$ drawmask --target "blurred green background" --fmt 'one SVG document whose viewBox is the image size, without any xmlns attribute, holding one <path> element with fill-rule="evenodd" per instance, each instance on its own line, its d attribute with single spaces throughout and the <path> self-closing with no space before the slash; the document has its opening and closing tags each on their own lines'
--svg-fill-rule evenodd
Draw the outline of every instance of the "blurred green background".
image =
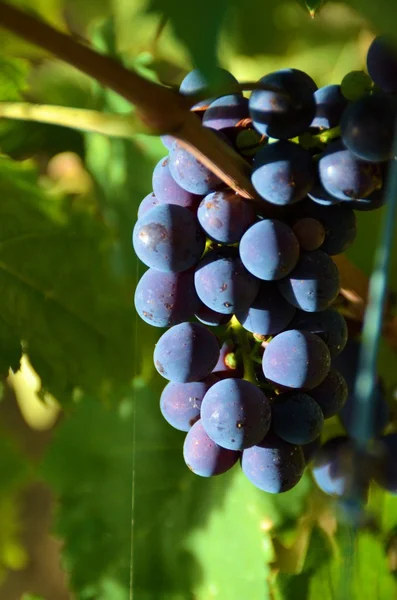
<svg viewBox="0 0 397 600">
<path fill-rule="evenodd" d="M 151 189 L 151 170 L 166 151 L 159 139 L 138 135 L 132 140 L 114 139 L 57 126 L 0 119 L 0 368 L 1 378 L 0 430 L 0 599 L 89 600 L 258 600 L 358 598 L 372 600 L 395 598 L 396 550 L 389 538 L 397 526 L 397 500 L 373 488 L 369 503 L 376 525 L 364 527 L 358 534 L 353 568 L 348 571 L 344 531 L 336 520 L 334 503 L 314 488 L 308 472 L 295 490 L 276 498 L 260 492 L 235 470 L 211 481 L 198 478 L 187 469 L 182 458 L 183 434 L 172 430 L 162 419 L 157 402 L 164 383 L 152 367 L 152 348 L 161 331 L 146 326 L 134 314 L 133 293 L 141 269 L 129 243 L 139 203 Z M 195 64 L 210 74 L 217 61 L 244 82 L 282 67 L 296 67 L 308 72 L 319 86 L 339 82 L 348 71 L 364 68 L 366 51 L 377 30 L 394 32 L 397 8 L 388 0 L 343 3 L 288 0 L 204 0 L 199 4 L 170 0 L 17 0 L 16 4 L 158 82 L 175 86 Z M 124 99 L 44 52 L 0 29 L 0 101 L 27 101 L 122 113 L 132 110 Z M 348 257 L 369 275 L 382 212 L 359 214 L 359 234 Z M 397 374 L 395 354 L 383 343 L 379 369 L 385 381 L 393 410 Z M 394 252 L 391 287 L 397 293 L 397 256 Z M 328 437 L 341 431 L 336 420 L 329 420 L 326 433 Z M 21 370 L 8 375 L 8 366 L 16 368 L 23 353 Z M 308 13 L 319 9 L 314 19 Z"/>
</svg>

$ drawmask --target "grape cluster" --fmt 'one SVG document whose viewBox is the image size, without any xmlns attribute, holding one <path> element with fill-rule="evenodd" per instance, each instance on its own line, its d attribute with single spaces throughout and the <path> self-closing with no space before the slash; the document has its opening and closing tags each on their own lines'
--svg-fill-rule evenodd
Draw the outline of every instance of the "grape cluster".
<svg viewBox="0 0 397 600">
<path fill-rule="evenodd" d="M 342 420 L 349 421 L 348 384 L 334 362 L 347 343 L 347 325 L 334 305 L 340 291 L 340 276 L 332 257 L 348 249 L 356 235 L 355 210 L 377 209 L 383 202 L 383 184 L 392 152 L 392 132 L 396 101 L 390 90 L 372 91 L 350 102 L 339 84 L 318 89 L 311 77 L 296 69 L 284 69 L 264 76 L 248 99 L 240 92 L 200 101 L 193 106 L 197 118 L 245 159 L 259 198 L 251 202 L 236 194 L 170 134 L 161 138 L 169 153 L 153 169 L 153 191 L 141 202 L 132 240 L 136 255 L 148 268 L 136 287 L 135 305 L 140 318 L 155 327 L 166 328 L 154 350 L 154 367 L 168 382 L 161 395 L 160 410 L 170 425 L 186 433 L 183 451 L 185 462 L 194 473 L 206 477 L 223 473 L 240 460 L 243 472 L 255 486 L 270 493 L 286 492 L 297 484 L 319 444 L 323 421 L 341 412 Z M 181 82 L 180 93 L 195 95 L 207 86 L 201 72 L 194 70 Z M 219 68 L 219 84 L 236 88 L 237 80 L 225 70 Z M 368 64 L 379 66 L 370 49 Z"/>
</svg>

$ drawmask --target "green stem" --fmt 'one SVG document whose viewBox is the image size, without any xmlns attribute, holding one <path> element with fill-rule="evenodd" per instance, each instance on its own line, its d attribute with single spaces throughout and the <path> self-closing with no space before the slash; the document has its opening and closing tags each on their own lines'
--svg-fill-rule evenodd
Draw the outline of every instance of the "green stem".
<svg viewBox="0 0 397 600">
<path fill-rule="evenodd" d="M 34 104 L 22 102 L 0 102 L 0 118 L 40 122 L 69 127 L 80 130 L 101 133 L 108 136 L 126 138 L 130 138 L 139 133 L 150 134 L 157 134 L 152 130 L 141 122 L 139 118 L 132 114 L 124 115 L 105 113 L 91 110 L 51 105 Z"/>
<path fill-rule="evenodd" d="M 246 331 L 240 324 L 234 316 L 233 316 L 230 327 L 231 327 L 237 339 L 238 346 L 240 350 L 243 361 L 244 375 L 244 379 L 252 383 L 256 384 L 256 380 L 254 368 L 254 364 L 251 358 L 251 349 L 248 338 L 248 335 Z"/>
<path fill-rule="evenodd" d="M 340 137 L 341 133 L 340 126 L 338 126 L 333 128 L 319 133 L 312 136 L 314 140 L 315 139 L 316 139 L 325 144 L 331 141 L 336 138 Z"/>
</svg>

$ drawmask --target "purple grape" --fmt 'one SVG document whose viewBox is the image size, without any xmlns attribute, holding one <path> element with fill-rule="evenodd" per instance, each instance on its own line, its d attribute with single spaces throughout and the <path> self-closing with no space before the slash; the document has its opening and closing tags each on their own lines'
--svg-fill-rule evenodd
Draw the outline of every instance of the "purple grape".
<svg viewBox="0 0 397 600">
<path fill-rule="evenodd" d="M 185 76 L 180 85 L 179 91 L 184 95 L 188 96 L 200 94 L 209 84 L 206 78 L 198 69 L 194 69 Z M 229 72 L 222 68 L 216 68 L 216 78 L 218 85 L 233 85 L 238 83 L 237 79 Z M 204 107 L 215 100 L 215 98 L 211 98 L 209 99 L 203 100 L 195 104 L 192 108 Z"/>
<path fill-rule="evenodd" d="M 306 444 L 302 446 L 302 450 L 304 457 L 306 465 L 310 462 L 311 462 L 316 452 L 318 451 L 321 446 L 321 436 L 318 436 L 317 438 L 308 444 Z"/>
<path fill-rule="evenodd" d="M 194 194 L 201 195 L 205 195 L 219 188 L 224 186 L 222 181 L 187 150 L 181 146 L 177 140 L 170 149 L 169 162 L 169 168 L 172 176 L 178 185 L 185 190 Z"/>
<path fill-rule="evenodd" d="M 312 251 L 321 247 L 325 239 L 325 229 L 321 222 L 311 217 L 304 217 L 296 221 L 292 228 L 294 233 L 298 240 L 300 246 L 303 250 Z"/>
<path fill-rule="evenodd" d="M 142 216 L 137 222 L 133 231 L 133 244 L 135 252 L 139 259 L 149 267 L 166 272 L 180 272 L 188 269 L 198 262 L 203 252 L 205 244 L 205 238 L 194 216 L 188 209 L 172 204 L 166 204 L 157 206 Z"/>
<path fill-rule="evenodd" d="M 161 336 L 156 345 L 154 353 L 154 363 L 157 370 L 163 377 L 173 382 L 185 383 L 195 381 L 200 381 L 209 375 L 217 363 L 219 356 L 219 344 L 217 338 L 204 325 L 197 323 L 182 323 L 172 327 Z"/>
<path fill-rule="evenodd" d="M 291 328 L 306 331 L 316 334 L 324 341 L 328 348 L 332 359 L 342 352 L 346 345 L 348 337 L 348 331 L 346 322 L 343 316 L 336 310 L 331 308 L 320 312 L 314 312 L 310 313 L 298 310 L 295 315 L 290 325 Z"/>
<path fill-rule="evenodd" d="M 242 378 L 244 374 L 241 362 L 238 358 L 236 354 L 237 349 L 235 345 L 231 340 L 227 340 L 222 344 L 218 361 L 213 370 L 212 373 L 220 379 L 233 378 Z"/>
<path fill-rule="evenodd" d="M 385 92 L 393 94 L 397 93 L 397 52 L 394 40 L 382 35 L 375 38 L 369 48 L 367 55 L 367 69 L 371 78 L 377 86 Z"/>
<path fill-rule="evenodd" d="M 165 273 L 154 269 L 150 269 L 143 274 L 137 285 L 134 299 L 136 311 L 143 320 L 153 326 L 158 327 L 166 327 L 186 321 L 192 318 L 199 302 L 194 285 L 194 275 L 192 271 L 177 273 Z"/>
<path fill-rule="evenodd" d="M 275 219 L 263 219 L 263 220 L 251 226 L 242 237 L 239 248 L 241 260 L 248 271 L 260 279 L 274 281 L 282 278 L 288 275 L 293 269 L 297 263 L 299 256 L 299 244 L 297 239 L 291 228 L 283 222 Z"/>
<path fill-rule="evenodd" d="M 351 245 L 354 241 L 357 233 L 356 222 L 356 218 L 350 202 L 348 206 L 344 204 L 336 206 L 320 206 L 311 202 L 307 202 L 302 208 L 303 212 L 321 222 L 325 230 L 325 240 L 321 247 L 323 251 L 330 255 L 336 255 L 345 252 Z"/>
<path fill-rule="evenodd" d="M 169 157 L 165 157 L 157 163 L 153 173 L 152 183 L 154 192 L 159 202 L 167 204 L 175 204 L 196 211 L 201 201 L 202 196 L 193 194 L 180 187 L 172 177 L 169 167 Z"/>
<path fill-rule="evenodd" d="M 330 368 L 330 357 L 328 349 L 324 342 L 316 335 L 306 331 L 288 330 L 277 335 L 271 340 L 264 352 L 262 364 L 265 377 L 272 382 L 286 388 L 298 388 L 308 390 L 315 388 L 324 380 Z"/>
<path fill-rule="evenodd" d="M 267 86 L 272 86 L 273 91 L 258 89 L 253 91 L 249 100 L 249 108 L 254 127 L 261 133 L 276 139 L 288 139 L 300 135 L 310 126 L 315 114 L 314 92 L 317 87 L 308 75 L 296 69 L 283 69 L 269 74 L 260 79 L 258 83 Z"/>
<path fill-rule="evenodd" d="M 302 253 L 295 269 L 285 278 L 278 283 L 282 295 L 295 307 L 308 312 L 315 312 L 324 310 L 332 304 L 338 295 L 340 287 L 340 278 L 338 270 L 331 258 L 324 251 L 317 250 L 312 252 Z"/>
<path fill-rule="evenodd" d="M 319 435 L 322 429 L 324 422 L 324 418 L 321 409 L 315 400 L 307 394 L 302 392 L 295 392 L 293 393 L 281 394 L 272 402 L 272 429 L 276 435 L 285 441 L 294 444 L 301 445 L 309 443 L 315 440 Z"/>
<path fill-rule="evenodd" d="M 321 384 L 310 391 L 310 395 L 318 404 L 324 416 L 324 420 L 330 418 L 336 415 L 343 407 L 346 402 L 348 394 L 347 384 L 343 376 L 335 369 L 331 369 L 326 377 Z"/>
<path fill-rule="evenodd" d="M 251 483 L 261 490 L 269 493 L 276 494 L 286 492 L 295 487 L 300 480 L 303 474 L 305 466 L 304 456 L 301 447 L 284 441 L 274 435 L 268 434 L 262 442 L 254 446 L 243 451 L 241 465 L 244 473 Z"/>
<path fill-rule="evenodd" d="M 248 100 L 240 94 L 234 94 L 221 97 L 211 103 L 204 113 L 202 122 L 203 126 L 209 127 L 216 130 L 220 130 L 234 127 L 241 121 L 249 117 L 248 104 Z"/>
<path fill-rule="evenodd" d="M 247 310 L 236 313 L 237 319 L 246 330 L 261 335 L 275 335 L 288 327 L 295 313 L 295 308 L 282 297 L 275 284 L 267 282 L 261 282 L 258 294 L 253 302 Z"/>
<path fill-rule="evenodd" d="M 397 433 L 393 433 L 382 437 L 378 440 L 380 459 L 378 462 L 378 467 L 375 472 L 374 477 L 375 480 L 380 486 L 393 494 L 397 494 L 397 463 L 396 459 L 397 453 Z"/>
<path fill-rule="evenodd" d="M 297 144 L 287 141 L 279 141 L 262 147 L 255 156 L 253 164 L 252 182 L 259 195 L 265 200 L 277 205 L 287 205 L 295 203 L 303 199 L 315 184 L 315 170 L 313 160 L 309 151 Z"/>
<path fill-rule="evenodd" d="M 216 444 L 206 433 L 202 425 L 201 420 L 199 420 L 191 427 L 186 436 L 183 449 L 183 455 L 186 464 L 192 472 L 203 477 L 209 477 L 221 474 L 231 469 L 240 457 L 240 453 L 235 451 L 223 448 Z"/>
<path fill-rule="evenodd" d="M 205 325 L 210 326 L 220 326 L 225 325 L 231 320 L 231 315 L 226 315 L 212 310 L 199 300 L 198 301 L 198 308 L 196 308 L 195 316 L 199 321 Z"/>
<path fill-rule="evenodd" d="M 195 287 L 201 301 L 214 311 L 225 314 L 231 314 L 246 309 L 252 303 L 256 296 L 259 288 L 259 280 L 246 270 L 234 248 L 228 248 L 224 247 L 208 252 L 196 267 L 195 278 Z"/>
<path fill-rule="evenodd" d="M 344 110 L 348 104 L 347 99 L 343 96 L 340 85 L 331 84 L 320 88 L 314 93 L 314 98 L 316 106 L 315 116 L 310 126 L 323 130 L 327 130 L 335 127 L 339 125 L 340 119 Z"/>
<path fill-rule="evenodd" d="M 146 213 L 159 204 L 159 200 L 157 198 L 154 193 L 149 193 L 141 202 L 138 208 L 138 212 L 137 214 L 139 220 L 145 213 Z"/>
<path fill-rule="evenodd" d="M 341 436 L 329 440 L 315 453 L 313 465 L 313 476 L 315 481 L 320 489 L 327 494 L 340 497 L 345 495 L 351 490 L 352 482 L 352 475 L 355 469 L 352 441 L 346 437 Z"/>
<path fill-rule="evenodd" d="M 222 380 L 214 384 L 205 395 L 201 407 L 201 423 L 207 434 L 212 440 L 222 447 L 232 450 L 241 450 L 249 447 L 261 441 L 269 430 L 271 413 L 269 401 L 262 391 L 255 385 L 246 380 L 230 378 Z"/>
<path fill-rule="evenodd" d="M 198 382 L 182 383 L 175 383 L 169 382 L 164 388 L 160 398 L 160 409 L 163 416 L 168 423 L 177 430 L 184 431 L 188 431 L 195 422 L 199 420 L 201 403 L 204 396 L 209 389 L 218 379 L 214 376 L 210 375 L 202 381 Z"/>
<path fill-rule="evenodd" d="M 240 196 L 231 190 L 224 190 L 209 194 L 202 200 L 197 213 L 198 219 L 205 233 L 213 240 L 219 243 L 228 244 L 233 244 L 239 242 L 242 236 L 248 228 L 255 220 L 255 213 L 251 204 Z"/>
</svg>

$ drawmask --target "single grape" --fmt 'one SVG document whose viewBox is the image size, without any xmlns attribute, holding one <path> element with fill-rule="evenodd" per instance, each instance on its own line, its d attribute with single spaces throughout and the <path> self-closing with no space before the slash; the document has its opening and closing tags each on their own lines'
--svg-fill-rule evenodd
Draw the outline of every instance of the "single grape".
<svg viewBox="0 0 397 600">
<path fill-rule="evenodd" d="M 187 150 L 181 146 L 177 140 L 171 147 L 169 157 L 169 167 L 172 177 L 180 187 L 189 192 L 198 195 L 205 195 L 223 186 L 223 182 Z"/>
<path fill-rule="evenodd" d="M 208 437 L 202 425 L 201 420 L 199 420 L 191 427 L 186 436 L 183 449 L 183 454 L 185 462 L 191 471 L 197 475 L 204 477 L 209 477 L 221 474 L 231 469 L 240 457 L 240 453 L 220 447 Z"/>
<path fill-rule="evenodd" d="M 268 434 L 261 443 L 254 446 L 243 451 L 241 463 L 242 469 L 245 475 L 257 488 L 268 493 L 276 494 L 288 491 L 297 485 L 303 474 L 305 466 L 304 456 L 301 447 L 284 441 L 273 434 Z"/>
<path fill-rule="evenodd" d="M 144 264 L 155 269 L 166 272 L 180 272 L 188 269 L 198 262 L 203 252 L 205 244 L 205 238 L 194 216 L 188 209 L 173 204 L 157 205 L 139 218 L 134 228 L 132 240 L 135 253 Z"/>
<path fill-rule="evenodd" d="M 274 335 L 287 328 L 291 321 L 296 309 L 281 296 L 276 285 L 272 283 L 262 281 L 256 298 L 247 310 L 236 313 L 237 319 L 246 330 L 261 335 Z"/>
<path fill-rule="evenodd" d="M 146 213 L 159 204 L 159 200 L 157 198 L 154 193 L 149 193 L 141 202 L 138 208 L 138 212 L 137 214 L 139 220 L 145 213 Z"/>
<path fill-rule="evenodd" d="M 235 146 L 238 152 L 243 156 L 251 159 L 255 156 L 259 149 L 267 143 L 266 138 L 253 129 L 249 128 L 238 131 L 235 142 Z"/>
<path fill-rule="evenodd" d="M 310 462 L 311 462 L 316 453 L 319 449 L 321 446 L 321 436 L 319 435 L 316 439 L 309 443 L 302 446 L 302 450 L 304 457 L 306 465 Z"/>
<path fill-rule="evenodd" d="M 324 341 L 328 348 L 332 359 L 342 352 L 346 345 L 348 337 L 348 331 L 346 322 L 342 314 L 333 308 L 318 312 L 308 312 L 297 310 L 290 326 L 290 328 L 306 331 L 316 334 Z"/>
<path fill-rule="evenodd" d="M 154 353 L 154 363 L 157 370 L 163 377 L 173 382 L 185 383 L 195 381 L 199 381 L 209 375 L 218 361 L 220 349 L 217 338 L 204 325 L 197 323 L 182 323 L 172 327 L 161 336 L 156 345 Z"/>
<path fill-rule="evenodd" d="M 301 445 L 309 443 L 315 440 L 319 435 L 322 429 L 324 422 L 323 414 L 320 407 L 313 398 L 307 394 L 302 392 L 294 392 L 279 395 L 272 403 L 272 428 L 275 434 L 285 441 L 294 444 Z"/>
<path fill-rule="evenodd" d="M 153 173 L 152 183 L 154 192 L 159 202 L 169 204 L 175 204 L 196 211 L 202 199 L 202 196 L 191 193 L 180 187 L 176 182 L 172 176 L 169 167 L 169 158 L 164 156 L 157 164 Z"/>
<path fill-rule="evenodd" d="M 283 69 L 269 74 L 260 79 L 258 83 L 264 86 L 271 86 L 273 91 L 261 89 L 257 89 L 253 91 L 249 100 L 249 110 L 255 128 L 261 133 L 276 139 L 288 139 L 300 135 L 310 126 L 315 114 L 314 92 L 317 87 L 308 75 L 296 69 Z"/>
<path fill-rule="evenodd" d="M 246 270 L 239 257 L 236 249 L 224 247 L 207 252 L 196 268 L 195 277 L 195 285 L 197 293 L 202 302 L 214 311 L 224 314 L 231 314 L 248 308 L 255 298 L 259 288 L 259 280 Z"/>
<path fill-rule="evenodd" d="M 212 440 L 222 447 L 232 450 L 241 450 L 249 447 L 261 441 L 269 430 L 271 413 L 269 401 L 262 391 L 251 382 L 241 379 L 232 378 L 222 380 L 214 384 L 205 395 L 201 405 L 201 423 L 207 434 Z"/>
<path fill-rule="evenodd" d="M 228 244 L 233 244 L 239 242 L 242 236 L 248 228 L 255 220 L 255 213 L 252 205 L 247 201 L 233 191 L 229 189 L 208 194 L 202 201 L 199 207 L 197 215 L 199 221 L 206 234 L 213 240 L 219 243 Z"/>
<path fill-rule="evenodd" d="M 233 378 L 242 378 L 244 374 L 242 366 L 242 361 L 238 354 L 236 345 L 230 340 L 226 340 L 222 345 L 220 351 L 219 359 L 212 372 L 217 377 L 220 379 Z"/>
<path fill-rule="evenodd" d="M 269 343 L 264 352 L 262 364 L 265 377 L 272 382 L 286 388 L 299 388 L 307 390 L 315 388 L 324 380 L 330 369 L 330 356 L 327 346 L 318 336 L 309 332 L 296 330 L 287 330 L 275 336 Z"/>
<path fill-rule="evenodd" d="M 170 135 L 167 134 L 165 135 L 160 136 L 160 138 L 164 146 L 168 151 L 176 140 L 176 138 Z"/>
<path fill-rule="evenodd" d="M 225 325 L 231 320 L 231 315 L 226 315 L 212 310 L 199 300 L 198 301 L 198 306 L 196 309 L 195 316 L 199 321 L 205 325 L 210 326 L 218 326 Z"/>
<path fill-rule="evenodd" d="M 204 113 L 202 122 L 203 126 L 209 127 L 216 130 L 220 130 L 234 127 L 241 121 L 249 117 L 248 104 L 248 100 L 240 94 L 234 94 L 221 97 L 211 103 Z"/>
<path fill-rule="evenodd" d="M 299 244 L 297 239 L 291 228 L 283 222 L 275 219 L 263 219 L 250 227 L 243 236 L 241 240 L 239 249 L 241 259 L 247 270 L 258 278 L 264 280 L 278 280 L 288 275 L 296 265 L 299 257 Z"/>
<path fill-rule="evenodd" d="M 397 93 L 397 52 L 394 40 L 382 35 L 375 38 L 369 48 L 367 55 L 367 69 L 370 76 L 376 85 L 385 92 L 394 94 Z"/>
<path fill-rule="evenodd" d="M 336 255 L 345 252 L 351 245 L 354 241 L 357 233 L 356 221 L 356 217 L 350 202 L 340 204 L 342 205 L 325 207 L 308 201 L 302 208 L 302 212 L 313 218 L 317 219 L 323 226 L 325 230 L 325 239 L 320 249 L 330 255 Z"/>
<path fill-rule="evenodd" d="M 358 158 L 339 141 L 329 143 L 326 151 L 321 155 L 318 164 L 318 170 L 320 181 L 326 191 L 337 199 L 347 201 L 359 199 L 367 196 L 382 185 L 381 172 L 378 164 L 362 160 Z"/>
<path fill-rule="evenodd" d="M 332 304 L 338 295 L 340 288 L 340 278 L 338 269 L 332 260 L 327 254 L 320 250 L 317 250 L 312 252 L 302 253 L 295 269 L 285 278 L 278 283 L 279 288 L 282 294 L 293 306 L 307 312 L 315 312 L 324 310 Z"/>
<path fill-rule="evenodd" d="M 352 153 L 360 159 L 368 161 L 379 162 L 391 159 L 393 155 L 394 124 L 397 116 L 397 98 L 378 93 L 360 99 L 350 105 L 343 114 L 340 125 L 343 142 Z"/>
<path fill-rule="evenodd" d="M 180 85 L 179 91 L 184 95 L 188 96 L 193 95 L 200 94 L 209 84 L 208 80 L 205 77 L 198 69 L 194 69 L 185 76 Z M 216 68 L 216 80 L 219 85 L 232 85 L 238 83 L 237 79 L 229 72 L 222 68 Z M 203 100 L 195 104 L 192 108 L 204 107 L 215 100 L 215 98 L 208 98 L 210 99 Z"/>
<path fill-rule="evenodd" d="M 192 426 L 200 417 L 200 409 L 203 398 L 206 393 L 217 380 L 215 376 L 210 375 L 200 382 L 180 383 L 175 383 L 169 382 L 164 388 L 160 398 L 160 409 L 163 416 L 168 423 L 177 430 L 184 431 L 188 431 Z"/>
<path fill-rule="evenodd" d="M 341 86 L 333 84 L 319 88 L 314 94 L 314 98 L 316 106 L 315 116 L 310 126 L 323 130 L 327 130 L 335 127 L 339 124 L 341 116 L 348 103 L 341 90 Z"/>
<path fill-rule="evenodd" d="M 308 193 L 308 197 L 315 203 L 322 206 L 329 206 L 338 205 L 341 201 L 336 198 L 327 192 L 321 183 L 319 179 L 317 174 L 316 182 L 312 188 Z"/>
<path fill-rule="evenodd" d="M 378 441 L 379 446 L 378 448 L 380 459 L 377 464 L 377 467 L 374 474 L 374 479 L 380 486 L 393 494 L 397 494 L 397 463 L 396 459 L 397 453 L 397 433 L 392 433 L 382 437 Z"/>
<path fill-rule="evenodd" d="M 315 453 L 313 464 L 313 476 L 316 483 L 321 490 L 327 494 L 340 497 L 345 495 L 352 489 L 352 476 L 356 468 L 353 451 L 352 441 L 346 437 L 341 436 L 329 440 Z"/>
<path fill-rule="evenodd" d="M 143 274 L 136 287 L 134 300 L 137 313 L 144 321 L 155 327 L 166 327 L 186 321 L 192 318 L 199 302 L 194 285 L 194 275 L 192 271 L 177 273 L 167 273 L 150 269 Z"/>
<path fill-rule="evenodd" d="M 312 251 L 321 247 L 325 239 L 325 229 L 321 222 L 311 217 L 304 217 L 296 221 L 292 229 L 297 238 L 301 248 L 307 251 Z"/>
<path fill-rule="evenodd" d="M 348 73 L 343 77 L 341 84 L 341 91 L 346 100 L 355 101 L 368 95 L 372 90 L 373 84 L 370 77 L 362 70 L 355 70 Z"/>
<path fill-rule="evenodd" d="M 259 195 L 265 200 L 277 205 L 284 205 L 296 203 L 304 198 L 314 185 L 315 177 L 315 170 L 313 160 L 309 151 L 297 144 L 287 141 L 279 141 L 265 146 L 255 155 L 253 165 L 252 182 Z"/>
<path fill-rule="evenodd" d="M 325 419 L 335 416 L 343 407 L 346 402 L 348 394 L 348 390 L 346 381 L 339 371 L 331 368 L 328 374 L 321 384 L 310 391 L 311 397 L 317 402 L 323 414 Z"/>
</svg>

